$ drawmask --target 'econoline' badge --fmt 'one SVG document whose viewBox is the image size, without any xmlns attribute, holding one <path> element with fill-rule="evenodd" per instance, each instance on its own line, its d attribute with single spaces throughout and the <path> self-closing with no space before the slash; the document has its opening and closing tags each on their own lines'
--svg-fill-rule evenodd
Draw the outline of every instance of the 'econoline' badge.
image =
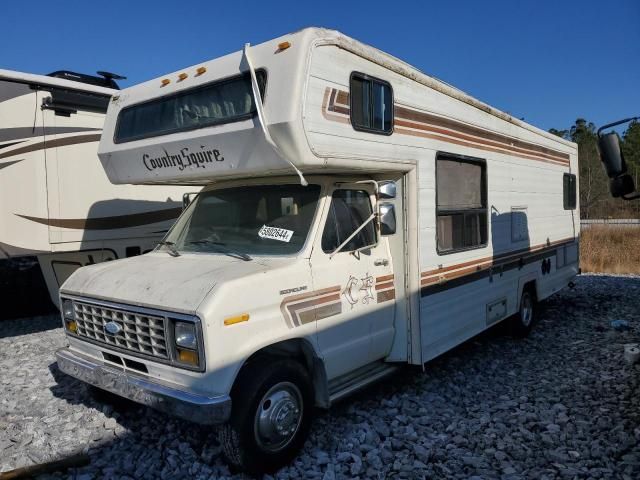
<svg viewBox="0 0 640 480">
<path fill-rule="evenodd" d="M 112 335 L 116 335 L 123 329 L 118 324 L 112 321 L 110 321 L 104 325 L 104 331 Z"/>
</svg>

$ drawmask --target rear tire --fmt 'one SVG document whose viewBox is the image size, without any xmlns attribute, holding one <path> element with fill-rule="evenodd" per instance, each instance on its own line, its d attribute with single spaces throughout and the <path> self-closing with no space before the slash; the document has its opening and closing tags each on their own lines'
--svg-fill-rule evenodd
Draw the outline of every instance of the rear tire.
<svg viewBox="0 0 640 480">
<path fill-rule="evenodd" d="M 535 292 L 533 288 L 526 286 L 522 293 L 519 305 L 519 311 L 511 318 L 511 329 L 514 335 L 522 338 L 527 336 L 530 332 L 535 322 L 536 302 Z"/>
<path fill-rule="evenodd" d="M 222 426 L 219 431 L 219 440 L 227 460 L 231 464 L 251 474 L 272 473 L 291 462 L 305 442 L 311 423 L 314 396 L 312 384 L 307 371 L 296 361 L 268 358 L 263 361 L 255 361 L 243 368 L 232 390 L 232 410 L 230 422 Z"/>
</svg>

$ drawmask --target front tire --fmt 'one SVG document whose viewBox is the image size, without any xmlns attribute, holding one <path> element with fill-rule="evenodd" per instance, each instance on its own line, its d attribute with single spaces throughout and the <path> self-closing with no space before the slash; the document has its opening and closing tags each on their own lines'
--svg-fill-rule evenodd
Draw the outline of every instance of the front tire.
<svg viewBox="0 0 640 480">
<path fill-rule="evenodd" d="M 219 439 L 228 462 L 251 474 L 272 473 L 293 460 L 305 441 L 310 427 L 313 405 L 313 388 L 307 371 L 297 361 L 268 359 L 252 362 L 243 368 L 232 391 L 232 409 L 231 420 L 220 428 Z"/>
<path fill-rule="evenodd" d="M 513 334 L 519 337 L 526 337 L 530 332 L 535 322 L 536 304 L 535 291 L 530 287 L 526 287 L 522 293 L 519 306 L 519 311 L 512 317 L 511 326 Z"/>
</svg>

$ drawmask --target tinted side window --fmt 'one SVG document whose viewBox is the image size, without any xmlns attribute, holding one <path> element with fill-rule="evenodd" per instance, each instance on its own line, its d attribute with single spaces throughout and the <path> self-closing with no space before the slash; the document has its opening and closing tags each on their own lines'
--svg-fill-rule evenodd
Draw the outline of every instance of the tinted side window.
<svg viewBox="0 0 640 480">
<path fill-rule="evenodd" d="M 350 102 L 351 120 L 353 127 L 357 130 L 367 131 L 372 133 L 391 134 L 393 127 L 393 93 L 389 83 L 358 73 L 354 73 L 351 78 L 350 87 Z"/>
<path fill-rule="evenodd" d="M 566 210 L 572 210 L 576 208 L 577 201 L 576 176 L 577 175 L 565 173 L 563 176 L 563 208 Z"/>
<path fill-rule="evenodd" d="M 115 144 L 151 137 L 223 124 L 251 118 L 256 112 L 249 73 L 197 87 L 124 108 L 119 114 L 115 134 Z M 263 99 L 266 85 L 266 73 L 259 69 L 256 74 Z"/>
<path fill-rule="evenodd" d="M 437 245 L 439 253 L 449 253 L 466 249 L 483 247 L 487 242 L 487 220 L 486 165 L 483 160 L 444 154 L 440 154 L 436 160 L 437 229 Z"/>
<path fill-rule="evenodd" d="M 336 190 L 333 194 L 327 219 L 322 238 L 322 248 L 325 253 L 331 253 L 339 246 L 373 213 L 369 195 L 366 191 L 358 190 Z M 371 222 L 351 239 L 341 251 L 353 251 L 374 244 L 376 240 L 375 223 Z"/>
</svg>

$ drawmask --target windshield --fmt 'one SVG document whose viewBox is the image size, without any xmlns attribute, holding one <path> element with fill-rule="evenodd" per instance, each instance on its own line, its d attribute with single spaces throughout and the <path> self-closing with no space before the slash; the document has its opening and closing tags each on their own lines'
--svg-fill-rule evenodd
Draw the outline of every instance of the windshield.
<svg viewBox="0 0 640 480">
<path fill-rule="evenodd" d="M 175 250 L 182 252 L 202 252 L 219 253 L 246 258 L 247 255 L 284 255 L 297 253 L 304 245 L 315 213 L 320 191 L 320 185 L 259 185 L 212 190 L 200 193 L 176 223 L 165 239 L 165 243 L 170 243 Z"/>
</svg>

